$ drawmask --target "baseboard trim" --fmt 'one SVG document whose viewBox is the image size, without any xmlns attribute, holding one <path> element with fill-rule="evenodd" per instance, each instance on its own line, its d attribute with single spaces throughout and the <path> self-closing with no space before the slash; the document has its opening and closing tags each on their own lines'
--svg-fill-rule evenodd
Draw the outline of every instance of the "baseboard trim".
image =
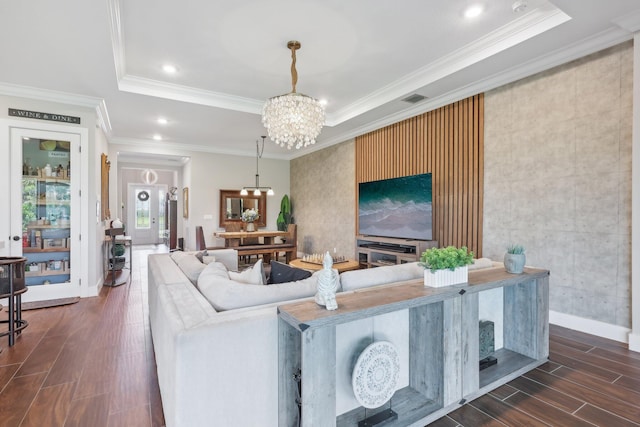
<svg viewBox="0 0 640 427">
<path fill-rule="evenodd" d="M 640 334 L 630 332 L 628 336 L 629 342 L 629 350 L 640 352 Z"/>
<path fill-rule="evenodd" d="M 552 324 L 613 340 L 625 343 L 629 343 L 631 329 L 598 321 L 558 312 L 549 311 L 549 322 Z"/>
</svg>

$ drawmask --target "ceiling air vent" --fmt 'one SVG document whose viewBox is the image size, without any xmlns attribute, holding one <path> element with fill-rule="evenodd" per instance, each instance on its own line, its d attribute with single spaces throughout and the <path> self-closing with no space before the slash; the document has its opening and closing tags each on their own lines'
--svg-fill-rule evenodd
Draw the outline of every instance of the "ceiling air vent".
<svg viewBox="0 0 640 427">
<path fill-rule="evenodd" d="M 419 102 L 427 98 L 428 97 L 418 94 L 414 94 L 402 99 L 402 101 L 414 104 Z"/>
</svg>

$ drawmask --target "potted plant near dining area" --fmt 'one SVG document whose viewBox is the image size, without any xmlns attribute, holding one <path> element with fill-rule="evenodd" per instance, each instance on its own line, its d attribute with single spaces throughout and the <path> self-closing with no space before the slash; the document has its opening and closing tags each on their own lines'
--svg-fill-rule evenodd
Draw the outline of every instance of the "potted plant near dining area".
<svg viewBox="0 0 640 427">
<path fill-rule="evenodd" d="M 444 248 L 432 248 L 425 251 L 421 256 L 419 265 L 424 266 L 424 285 L 432 287 L 441 287 L 468 282 L 468 265 L 473 263 L 473 252 L 469 251 L 466 246 L 459 248 L 453 246 L 449 246 Z"/>
<path fill-rule="evenodd" d="M 247 209 L 243 212 L 241 217 L 242 221 L 246 224 L 246 230 L 247 232 L 251 232 L 255 231 L 255 226 L 253 222 L 259 218 L 259 214 L 258 209 L 254 208 L 251 209 Z"/>
</svg>

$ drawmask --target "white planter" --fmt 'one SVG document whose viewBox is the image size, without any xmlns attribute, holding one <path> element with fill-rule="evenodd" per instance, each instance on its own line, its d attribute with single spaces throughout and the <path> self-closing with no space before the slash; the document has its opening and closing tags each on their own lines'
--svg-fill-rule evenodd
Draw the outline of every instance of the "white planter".
<svg viewBox="0 0 640 427">
<path fill-rule="evenodd" d="M 452 271 L 448 269 L 442 270 L 436 270 L 433 274 L 429 268 L 424 270 L 424 285 L 431 287 L 441 287 L 468 282 L 468 266 L 462 266 L 464 267 L 459 267 Z"/>
</svg>

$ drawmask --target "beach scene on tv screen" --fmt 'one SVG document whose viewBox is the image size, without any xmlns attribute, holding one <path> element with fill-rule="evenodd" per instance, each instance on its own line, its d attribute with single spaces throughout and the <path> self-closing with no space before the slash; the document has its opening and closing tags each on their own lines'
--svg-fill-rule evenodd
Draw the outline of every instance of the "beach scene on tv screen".
<svg viewBox="0 0 640 427">
<path fill-rule="evenodd" d="M 411 239 L 432 240 L 432 189 L 431 174 L 421 174 L 404 177 L 361 183 L 359 185 L 358 208 L 359 234 L 364 235 L 392 237 Z"/>
</svg>

